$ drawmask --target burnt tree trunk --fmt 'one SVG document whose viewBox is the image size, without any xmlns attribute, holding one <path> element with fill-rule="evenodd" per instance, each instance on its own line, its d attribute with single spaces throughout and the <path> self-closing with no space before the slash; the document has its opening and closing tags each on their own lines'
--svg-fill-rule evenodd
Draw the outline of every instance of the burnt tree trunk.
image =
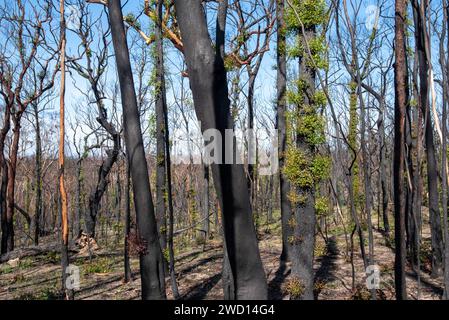
<svg viewBox="0 0 449 320">
<path fill-rule="evenodd" d="M 210 220 L 209 215 L 210 207 L 209 203 L 210 199 L 210 195 L 209 188 L 210 184 L 209 171 L 210 173 L 209 165 L 203 163 L 203 211 L 203 218 L 202 216 L 203 221 L 202 225 L 203 237 L 204 244 L 205 244 L 210 235 Z"/>
<path fill-rule="evenodd" d="M 431 231 L 432 257 L 432 275 L 436 277 L 441 274 L 442 270 L 443 252 L 443 245 L 441 221 L 441 215 L 439 206 L 438 173 L 435 145 L 433 136 L 434 132 L 429 101 L 429 89 L 428 84 L 429 64 L 428 31 L 426 25 L 426 18 L 427 6 L 423 0 L 419 4 L 417 0 L 413 0 L 415 27 L 415 37 L 417 45 L 417 50 L 419 66 L 419 104 L 425 120 L 425 140 L 427 164 L 427 179 L 429 199 L 429 211 Z"/>
<path fill-rule="evenodd" d="M 127 153 L 131 174 L 136 215 L 137 231 L 139 242 L 145 249 L 140 251 L 140 267 L 142 290 L 142 299 L 166 299 L 163 257 L 160 245 L 149 180 L 149 176 L 143 141 L 133 77 L 124 26 L 120 0 L 108 0 L 109 17 L 121 92 L 121 97 L 123 112 L 124 133 Z"/>
<path fill-rule="evenodd" d="M 7 196 L 6 217 L 6 223 L 8 232 L 7 235 L 7 251 L 11 251 L 14 250 L 14 221 L 15 199 L 15 189 L 17 166 L 18 151 L 20 138 L 20 129 L 21 131 L 20 122 L 22 113 L 20 111 L 14 115 L 12 120 L 14 125 L 13 130 L 13 136 L 12 141 L 10 146 L 9 159 L 7 163 L 8 171 Z"/>
<path fill-rule="evenodd" d="M 114 143 L 113 149 L 108 150 L 106 151 L 107 157 L 100 167 L 98 171 L 98 178 L 96 186 L 92 192 L 89 197 L 89 212 L 86 216 L 86 230 L 89 236 L 93 238 L 95 237 L 96 219 L 101 206 L 101 200 L 106 190 L 109 183 L 108 175 L 111 171 L 114 164 L 117 160 L 120 149 L 120 134 L 113 129 L 114 131 L 113 137 Z"/>
<path fill-rule="evenodd" d="M 408 83 L 408 73 L 406 43 L 407 5 L 407 0 L 396 0 L 395 5 L 395 106 L 394 163 L 394 198 L 395 220 L 395 280 L 396 300 L 407 300 L 405 273 L 406 255 L 405 230 L 405 199 L 404 195 L 405 189 L 404 185 L 405 181 L 404 176 L 405 150 L 405 114 L 407 106 L 409 102 Z"/>
<path fill-rule="evenodd" d="M 313 266 L 314 256 L 316 215 L 315 206 L 315 187 L 304 187 L 296 186 L 295 189 L 296 194 L 303 199 L 301 205 L 297 205 L 294 209 L 293 218 L 295 221 L 293 229 L 293 234 L 294 240 L 292 244 L 291 259 L 292 264 L 291 273 L 293 277 L 299 280 L 302 288 L 302 294 L 292 298 L 304 300 L 314 300 L 314 277 Z M 311 97 L 313 97 L 315 92 L 316 72 L 314 67 L 309 66 L 305 56 L 299 57 L 299 78 L 305 83 L 304 88 L 302 105 L 296 106 L 300 117 L 303 111 L 303 106 L 310 106 L 314 103 Z M 307 158 L 313 158 L 316 153 L 316 147 L 308 142 L 307 137 L 298 133 L 296 134 L 295 145 L 299 152 Z M 316 26 L 309 26 L 305 28 L 300 36 L 302 43 L 310 42 L 316 35 Z"/>
<path fill-rule="evenodd" d="M 129 245 L 129 239 L 131 227 L 131 223 L 130 192 L 130 170 L 128 158 L 127 156 L 125 159 L 126 168 L 125 183 L 125 196 L 124 194 L 125 200 L 125 227 L 124 250 L 124 279 L 125 283 L 129 282 L 132 278 L 132 274 L 130 266 Z"/>
<path fill-rule="evenodd" d="M 276 123 L 279 136 L 279 175 L 280 197 L 281 220 L 282 228 L 282 245 L 281 262 L 285 262 L 290 259 L 291 245 L 287 238 L 293 234 L 289 222 L 292 216 L 292 210 L 288 196 L 290 189 L 290 183 L 283 173 L 283 169 L 285 165 L 285 153 L 287 149 L 286 120 L 287 100 L 286 102 L 287 79 L 287 61 L 285 20 L 284 15 L 285 7 L 284 0 L 277 0 L 276 4 L 277 24 L 277 114 Z"/>
<path fill-rule="evenodd" d="M 10 121 L 11 115 L 10 110 L 11 110 L 9 105 L 5 105 L 4 123 L 3 127 L 0 132 L 0 162 L 2 177 L 1 175 L 0 196 L 0 205 L 1 227 L 2 231 L 1 248 L 1 254 L 7 253 L 8 228 L 6 214 L 7 201 L 6 199 L 7 191 L 8 175 L 8 171 L 7 162 L 4 155 L 5 143 L 7 135 L 10 129 Z"/>
<path fill-rule="evenodd" d="M 231 139 L 226 139 L 225 130 L 234 128 L 230 110 L 230 102 L 228 96 L 227 76 L 223 59 L 220 53 L 222 46 L 217 44 L 217 51 L 212 47 L 210 37 L 208 33 L 204 10 L 200 2 L 195 0 L 175 0 L 176 14 L 184 45 L 184 50 L 197 118 L 201 121 L 202 132 L 211 129 L 217 130 L 223 139 L 223 146 L 214 149 L 223 159 L 227 144 L 231 149 L 235 142 L 235 137 Z M 253 222 L 246 178 L 243 165 L 237 164 L 221 164 L 213 163 L 212 170 L 214 184 L 222 211 L 225 243 L 233 278 L 236 299 L 267 299 L 267 288 L 266 279 L 259 252 L 257 240 Z M 225 32 L 219 26 L 217 32 Z"/>
<path fill-rule="evenodd" d="M 35 160 L 35 204 L 34 227 L 34 242 L 36 246 L 39 244 L 40 228 L 40 221 L 42 214 L 42 150 L 41 131 L 40 126 L 38 104 L 33 104 L 34 109 L 35 127 L 35 134 L 36 140 L 35 153 L 36 151 Z"/>
<path fill-rule="evenodd" d="M 385 140 L 385 117 L 384 113 L 385 109 L 385 105 L 383 102 L 380 107 L 380 110 L 378 122 L 379 138 L 380 142 L 379 161 L 380 170 L 379 174 L 380 176 L 380 180 L 382 208 L 383 229 L 385 237 L 388 239 L 390 235 L 390 227 L 388 213 L 389 195 L 388 191 L 387 172 L 387 165 L 386 148 L 387 148 Z"/>
<path fill-rule="evenodd" d="M 156 8 L 158 22 L 155 29 L 155 61 L 155 76 L 156 80 L 155 89 L 156 131 L 157 148 L 156 163 L 156 214 L 160 236 L 160 241 L 162 250 L 166 250 L 167 246 L 167 230 L 166 207 L 167 198 L 166 193 L 166 167 L 165 163 L 166 159 L 165 148 L 165 132 L 167 129 L 165 123 L 165 117 L 164 113 L 167 107 L 166 104 L 166 95 L 164 73 L 164 64 L 163 57 L 164 51 L 163 46 L 162 21 L 162 11 L 163 5 L 162 1 L 158 0 Z"/>
</svg>

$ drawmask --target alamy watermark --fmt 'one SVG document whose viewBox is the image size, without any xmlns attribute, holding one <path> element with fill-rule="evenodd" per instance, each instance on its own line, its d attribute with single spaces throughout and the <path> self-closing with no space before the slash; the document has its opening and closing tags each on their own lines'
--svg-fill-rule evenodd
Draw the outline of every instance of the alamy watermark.
<svg viewBox="0 0 449 320">
<path fill-rule="evenodd" d="M 366 28 L 370 31 L 374 29 L 379 29 L 379 26 L 381 18 L 380 15 L 381 11 L 379 7 L 375 5 L 370 5 L 366 7 L 365 12 L 366 17 L 365 24 Z"/>
<path fill-rule="evenodd" d="M 77 266 L 70 264 L 70 265 L 66 267 L 65 272 L 66 276 L 65 283 L 65 287 L 70 290 L 79 290 L 80 288 L 80 268 Z"/>
<path fill-rule="evenodd" d="M 175 164 L 187 164 L 192 162 L 199 165 L 204 164 L 210 165 L 217 164 L 225 164 L 229 165 L 238 164 L 258 165 L 258 174 L 264 176 L 270 176 L 278 173 L 279 167 L 278 160 L 278 129 L 267 130 L 263 136 L 256 130 L 242 130 L 226 129 L 223 133 L 216 129 L 208 129 L 201 133 L 195 132 L 190 134 L 188 139 L 198 146 L 199 150 L 196 154 L 189 150 L 180 154 L 175 154 L 172 162 Z M 178 143 L 181 139 L 176 139 Z M 202 127 L 198 124 L 198 128 Z"/>
<path fill-rule="evenodd" d="M 378 265 L 369 265 L 366 269 L 366 274 L 367 276 L 366 281 L 366 285 L 367 289 L 371 290 L 376 289 L 380 289 L 380 285 L 381 279 L 380 269 Z"/>
</svg>

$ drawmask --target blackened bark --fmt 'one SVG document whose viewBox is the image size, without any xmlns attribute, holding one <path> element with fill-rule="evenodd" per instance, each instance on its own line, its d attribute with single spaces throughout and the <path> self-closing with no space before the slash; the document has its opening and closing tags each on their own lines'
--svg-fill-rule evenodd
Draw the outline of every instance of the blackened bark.
<svg viewBox="0 0 449 320">
<path fill-rule="evenodd" d="M 0 208 L 2 236 L 1 243 L 1 254 L 7 253 L 8 252 L 7 247 L 8 230 L 6 216 L 6 196 L 8 176 L 8 171 L 7 166 L 5 161 L 2 165 L 2 173 L 0 189 Z"/>
<path fill-rule="evenodd" d="M 443 224 L 444 230 L 444 292 L 443 298 L 449 301 L 449 240 L 448 217 L 448 175 L 446 164 L 447 164 L 447 145 L 447 111 L 449 100 L 449 74 L 444 72 L 443 73 L 443 104 L 442 127 L 443 136 L 442 151 L 442 177 L 443 181 L 442 188 Z M 444 40 L 448 33 L 449 23 L 448 16 L 449 18 L 449 7 L 446 0 L 443 0 L 443 16 L 444 18 L 442 36 L 440 40 L 440 63 L 443 70 L 449 71 L 449 62 L 446 58 L 449 54 L 445 55 Z M 447 39 L 447 44 L 449 44 L 449 36 Z"/>
<path fill-rule="evenodd" d="M 133 77 L 124 26 L 120 0 L 108 0 L 109 18 L 121 91 L 123 114 L 124 131 L 127 154 L 131 172 L 138 236 L 145 248 L 140 254 L 140 266 L 142 290 L 142 299 L 166 299 L 162 251 L 161 251 L 157 229 L 157 225 L 151 193 L 148 170 L 146 161 L 139 115 Z"/>
<path fill-rule="evenodd" d="M 203 218 L 202 216 L 203 221 L 202 228 L 204 239 L 204 244 L 205 244 L 210 234 L 210 221 L 209 214 L 210 208 L 209 204 L 210 198 L 209 185 L 210 187 L 209 176 L 209 165 L 205 164 L 203 164 L 203 211 Z"/>
<path fill-rule="evenodd" d="M 0 162 L 2 177 L 1 176 L 0 195 L 0 205 L 1 227 L 2 231 L 1 248 L 1 254 L 7 253 L 8 226 L 7 224 L 6 213 L 7 201 L 6 197 L 7 193 L 8 173 L 8 169 L 6 160 L 4 155 L 5 143 L 7 135 L 10 129 L 11 108 L 9 105 L 5 105 L 4 122 L 3 127 L 0 132 Z"/>
<path fill-rule="evenodd" d="M 14 221 L 15 199 L 15 188 L 17 167 L 18 153 L 20 137 L 21 128 L 20 124 L 22 113 L 17 113 L 12 119 L 14 124 L 13 131 L 13 136 L 12 141 L 10 146 L 9 159 L 7 163 L 8 171 L 7 196 L 6 198 L 7 202 L 6 211 L 6 223 L 8 232 L 7 235 L 7 251 L 14 251 Z"/>
<path fill-rule="evenodd" d="M 76 197 L 75 219 L 75 227 L 74 231 L 78 238 L 80 236 L 82 231 L 81 224 L 82 208 L 81 210 L 82 202 L 81 196 L 82 188 L 82 184 L 83 180 L 82 173 L 82 158 L 80 158 L 77 162 L 76 168 L 77 176 L 76 174 L 77 179 L 76 192 L 75 198 Z"/>
<path fill-rule="evenodd" d="M 222 282 L 223 286 L 224 300 L 234 300 L 236 299 L 236 295 L 234 283 L 234 279 L 233 277 L 230 263 L 226 247 L 226 243 L 224 241 L 223 246 L 224 254 L 223 258 L 222 273 Z"/>
<path fill-rule="evenodd" d="M 415 28 L 415 35 L 419 65 L 419 81 L 420 99 L 419 103 L 425 119 L 425 140 L 427 163 L 427 178 L 429 201 L 429 211 L 431 231 L 432 257 L 432 275 L 435 276 L 441 275 L 442 270 L 443 252 L 443 244 L 441 222 L 441 215 L 439 205 L 438 180 L 438 171 L 435 146 L 433 136 L 434 132 L 430 109 L 429 98 L 429 90 L 428 86 L 429 80 L 428 76 L 429 72 L 429 62 L 428 37 L 426 23 L 427 4 L 423 0 L 420 4 L 417 0 L 413 1 Z"/>
<path fill-rule="evenodd" d="M 407 0 L 396 0 L 395 5 L 395 106 L 395 129 L 394 168 L 394 195 L 395 217 L 395 280 L 396 300 L 407 300 L 405 273 L 406 254 L 405 235 L 405 203 L 404 194 L 405 190 L 404 185 L 405 139 L 405 116 L 406 108 L 409 102 L 406 42 L 407 8 Z"/>
<path fill-rule="evenodd" d="M 167 246 L 167 230 L 166 207 L 167 196 L 166 195 L 166 176 L 165 137 L 165 132 L 167 129 L 165 125 L 165 121 L 164 110 L 166 110 L 166 98 L 164 72 L 164 64 L 163 57 L 164 51 L 163 46 L 162 23 L 162 15 L 163 1 L 158 0 L 156 8 L 157 16 L 158 18 L 155 30 L 155 61 L 155 76 L 156 80 L 155 89 L 156 131 L 157 154 L 156 159 L 156 214 L 160 236 L 160 241 L 162 250 L 166 250 Z"/>
<path fill-rule="evenodd" d="M 247 100 L 248 114 L 248 133 L 247 137 L 248 143 L 248 186 L 250 198 L 250 202 L 255 219 L 256 235 L 258 231 L 258 223 L 259 221 L 256 203 L 256 184 L 257 182 L 256 171 L 254 167 L 254 161 L 256 158 L 256 152 L 254 129 L 254 100 L 255 84 L 257 72 L 251 68 L 250 64 L 247 65 L 248 77 L 249 75 L 248 84 Z"/>
<path fill-rule="evenodd" d="M 114 164 L 117 160 L 120 148 L 120 134 L 114 130 L 113 140 L 114 142 L 113 149 L 106 151 L 107 157 L 100 167 L 98 171 L 98 178 L 97 183 L 95 188 L 92 192 L 89 197 L 89 212 L 86 216 L 86 230 L 89 236 L 90 237 L 94 238 L 95 236 L 96 219 L 101 206 L 101 200 L 106 190 L 109 183 L 108 175 L 111 171 Z"/>
<path fill-rule="evenodd" d="M 408 120 L 407 122 L 409 130 L 407 133 L 409 148 L 408 160 L 412 183 L 412 195 L 411 211 L 407 214 L 412 217 L 408 219 L 411 223 L 411 227 L 409 231 L 412 241 L 409 243 L 411 251 L 411 256 L 412 264 L 418 274 L 418 281 L 420 281 L 420 261 L 419 257 L 421 232 L 422 228 L 422 203 L 423 191 L 422 172 L 423 132 L 423 128 L 422 109 L 413 107 L 408 104 L 407 109 Z M 412 93 L 415 101 L 420 101 L 418 84 L 419 86 L 418 76 L 419 62 L 417 53 L 415 52 L 414 62 L 412 76 L 412 80 L 413 88 Z"/>
<path fill-rule="evenodd" d="M 169 264 L 168 264 L 172 290 L 173 296 L 176 301 L 180 296 L 178 289 L 175 268 L 174 243 L 174 213 L 172 191 L 170 146 L 169 131 L 168 112 L 166 100 L 166 87 L 164 73 L 164 53 L 163 42 L 162 21 L 163 17 L 162 12 L 163 4 L 163 0 L 158 0 L 157 4 L 158 18 L 158 25 L 156 34 L 157 60 L 156 75 L 160 91 L 158 99 L 156 102 L 156 108 L 159 113 L 158 117 L 161 117 L 157 121 L 163 130 L 159 134 L 163 134 L 160 138 L 163 144 L 161 147 L 164 157 L 163 163 L 164 167 L 164 179 L 163 181 L 164 199 L 165 197 L 168 205 L 168 216 L 169 220 L 168 231 L 168 252 Z M 158 158 L 158 162 L 163 160 Z M 165 211 L 164 213 L 164 222 L 165 220 Z M 164 203 L 164 211 L 165 209 L 165 201 Z M 158 146 L 158 153 L 159 151 L 159 144 Z"/>
<path fill-rule="evenodd" d="M 219 4 L 216 23 L 216 55 L 221 57 L 221 59 L 225 59 L 225 35 L 227 15 L 227 10 L 228 0 L 221 0 Z M 225 232 L 223 232 L 223 249 L 224 253 L 223 255 L 222 276 L 224 299 L 227 300 L 232 300 L 236 299 L 235 293 L 234 278 L 232 274 L 232 269 L 230 264 L 229 257 L 226 247 L 226 242 L 224 236 Z M 234 93 L 238 96 L 238 89 L 237 87 Z M 246 181 L 250 184 L 250 178 Z M 237 101 L 238 97 L 234 100 Z M 238 80 L 237 82 L 236 82 L 238 87 Z M 224 228 L 224 225 L 221 226 Z"/>
<path fill-rule="evenodd" d="M 131 202 L 130 195 L 130 168 L 128 158 L 127 156 L 125 159 L 126 166 L 125 185 L 125 227 L 124 250 L 124 279 L 125 283 L 129 282 L 132 278 L 132 274 L 130 266 L 129 247 L 129 240 L 131 225 L 131 215 L 130 200 Z"/>
<path fill-rule="evenodd" d="M 226 142 L 225 130 L 234 128 L 230 110 L 230 102 L 228 97 L 227 76 L 222 57 L 212 47 L 203 8 L 199 1 L 191 0 L 176 0 L 175 5 L 177 18 L 183 40 L 188 71 L 197 117 L 201 122 L 202 130 L 217 129 L 223 139 L 223 147 L 219 152 L 224 156 L 224 145 L 234 143 L 235 139 Z M 222 211 L 225 243 L 234 280 L 236 299 L 267 299 L 267 288 L 265 275 L 260 256 L 253 222 L 247 185 L 243 166 L 238 164 L 213 164 L 212 169 L 214 184 Z"/>
<path fill-rule="evenodd" d="M 292 216 L 292 211 L 288 197 L 290 189 L 290 184 L 284 174 L 283 169 L 285 165 L 285 155 L 287 147 L 286 122 L 286 111 L 287 67 L 285 24 L 284 12 L 285 8 L 284 0 L 276 0 L 277 24 L 277 109 L 277 115 L 276 122 L 279 138 L 279 175 L 280 197 L 281 220 L 282 228 L 282 245 L 281 262 L 287 262 L 290 258 L 291 245 L 287 239 L 293 234 L 289 222 Z"/>
<path fill-rule="evenodd" d="M 385 105 L 384 102 L 380 107 L 380 111 L 379 116 L 378 125 L 380 145 L 379 159 L 380 171 L 380 183 L 381 189 L 382 209 L 383 229 L 385 237 L 388 239 L 390 235 L 390 227 L 388 213 L 389 195 L 388 191 L 387 172 L 386 146 L 385 137 L 385 121 L 384 117 Z"/>
<path fill-rule="evenodd" d="M 372 194 L 371 190 L 370 167 L 370 157 L 368 149 L 368 139 L 366 137 L 367 120 L 365 103 L 363 98 L 362 85 L 362 79 L 360 73 L 360 69 L 357 57 L 354 59 L 357 72 L 356 73 L 358 88 L 357 92 L 360 104 L 361 134 L 361 143 L 362 163 L 364 183 L 364 193 L 365 204 L 364 209 L 367 221 L 368 234 L 369 262 L 368 260 L 369 265 L 374 265 L 374 241 L 371 208 L 372 199 L 371 201 Z M 371 299 L 376 300 L 376 290 L 371 288 Z M 356 45 L 353 37 L 351 37 L 353 44 L 353 51 Z"/>
<path fill-rule="evenodd" d="M 34 109 L 35 127 L 35 136 L 36 140 L 35 153 L 36 153 L 35 158 L 35 204 L 34 227 L 34 242 L 36 246 L 39 244 L 40 226 L 40 221 L 42 213 L 42 150 L 41 133 L 40 126 L 38 105 L 36 103 L 32 105 Z"/>
<path fill-rule="evenodd" d="M 293 231 L 294 240 L 292 246 L 291 258 L 292 266 L 291 272 L 292 276 L 299 280 L 303 290 L 301 295 L 298 298 L 302 300 L 314 300 L 314 275 L 313 266 L 314 256 L 316 215 L 315 208 L 315 187 L 302 188 L 297 187 L 295 191 L 304 201 L 301 205 L 297 206 L 294 210 L 293 216 L 295 220 Z M 303 94 L 304 98 L 303 103 L 304 106 L 310 105 L 314 102 L 308 97 L 313 97 L 315 92 L 316 70 L 308 65 L 305 57 L 300 57 L 299 62 L 299 78 L 304 81 L 307 92 Z M 296 139 L 296 146 L 305 157 L 312 158 L 316 152 L 316 147 L 308 143 L 306 137 L 297 134 Z M 309 42 L 315 37 L 316 31 L 316 27 L 311 27 L 304 30 L 301 36 L 303 42 Z M 298 106 L 298 113 L 300 116 L 302 107 Z"/>
<path fill-rule="evenodd" d="M 115 219 L 116 223 L 120 223 L 121 219 L 121 209 L 122 191 L 120 175 L 120 170 L 118 166 L 116 172 L 115 191 L 115 201 L 114 205 L 115 209 Z"/>
</svg>

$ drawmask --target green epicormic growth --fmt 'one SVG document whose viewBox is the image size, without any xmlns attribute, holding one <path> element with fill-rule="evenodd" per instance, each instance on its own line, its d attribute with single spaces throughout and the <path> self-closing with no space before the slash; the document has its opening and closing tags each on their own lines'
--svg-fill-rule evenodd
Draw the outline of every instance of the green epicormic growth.
<svg viewBox="0 0 449 320">
<path fill-rule="evenodd" d="M 290 82 L 290 89 L 287 93 L 288 103 L 293 106 L 293 110 L 287 112 L 287 135 L 293 138 L 289 143 L 285 156 L 286 162 L 284 169 L 284 174 L 299 193 L 306 190 L 313 190 L 317 184 L 328 177 L 330 168 L 330 160 L 326 157 L 319 154 L 318 149 L 325 141 L 325 120 L 323 114 L 327 101 L 324 92 L 315 90 L 314 75 L 321 70 L 326 70 L 328 65 L 326 56 L 327 46 L 324 35 L 319 34 L 320 28 L 328 22 L 328 16 L 325 0 L 292 0 L 286 11 L 286 33 L 297 40 L 288 49 L 289 55 L 294 58 L 299 58 L 300 64 L 300 75 L 298 79 Z M 301 196 L 294 197 L 291 193 L 290 198 L 293 205 L 301 205 Z"/>
<path fill-rule="evenodd" d="M 327 51 L 327 45 L 324 31 L 322 34 L 315 33 L 313 37 L 307 37 L 307 44 L 304 40 L 304 35 L 307 31 L 316 30 L 317 27 L 325 25 L 329 19 L 329 15 L 325 0 L 290 0 L 291 6 L 288 6 L 286 12 L 286 28 L 287 33 L 294 35 L 296 39 L 295 44 L 288 48 L 288 52 L 291 57 L 302 59 L 307 67 L 314 69 L 318 69 L 327 70 L 329 65 L 328 60 L 326 55 Z"/>
</svg>

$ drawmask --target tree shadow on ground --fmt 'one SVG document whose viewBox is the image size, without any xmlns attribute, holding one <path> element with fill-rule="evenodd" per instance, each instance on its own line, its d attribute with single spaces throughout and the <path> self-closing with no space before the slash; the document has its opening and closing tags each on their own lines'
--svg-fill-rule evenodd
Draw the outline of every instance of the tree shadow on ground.
<svg viewBox="0 0 449 320">
<path fill-rule="evenodd" d="M 433 283 L 422 277 L 420 277 L 420 281 L 424 288 L 428 289 L 433 293 L 441 297 L 442 297 L 444 292 L 443 288 Z M 416 272 L 406 272 L 406 275 L 416 280 L 418 279 L 418 276 Z"/>
<path fill-rule="evenodd" d="M 103 279 L 98 279 L 94 280 L 95 282 L 85 287 L 81 287 L 83 288 L 76 292 L 85 299 L 96 295 L 97 293 L 94 291 L 99 289 L 103 286 L 105 286 L 111 284 L 115 282 L 119 282 L 122 278 L 122 276 L 120 275 L 117 275 Z M 111 289 L 109 288 L 106 290 L 108 291 Z"/>
<path fill-rule="evenodd" d="M 188 292 L 181 297 L 181 300 L 203 300 L 212 289 L 220 280 L 222 276 L 221 273 L 216 273 L 216 274 L 212 276 L 191 288 Z"/>
<path fill-rule="evenodd" d="M 321 263 L 319 268 L 315 274 L 315 280 L 314 278 L 315 288 L 314 293 L 315 299 L 317 299 L 324 285 L 329 282 L 333 281 L 337 279 L 334 272 L 337 268 L 336 261 L 339 254 L 336 237 L 331 237 L 328 241 L 326 247 L 326 254 L 316 260 Z"/>
<path fill-rule="evenodd" d="M 194 259 L 198 257 L 199 255 L 207 253 L 211 251 L 215 251 L 221 247 L 219 246 L 206 246 L 205 250 L 201 249 L 195 250 L 190 252 L 186 254 L 181 255 L 174 260 L 178 263 L 179 263 L 185 260 Z"/>
<path fill-rule="evenodd" d="M 279 267 L 276 272 L 274 278 L 269 282 L 268 287 L 268 299 L 271 300 L 283 300 L 282 284 L 287 276 L 290 274 L 291 270 L 287 270 L 287 266 L 285 262 L 281 261 Z"/>
<path fill-rule="evenodd" d="M 201 266 L 213 261 L 214 260 L 222 258 L 223 254 L 221 253 L 217 253 L 219 254 L 215 254 L 202 259 L 198 261 L 193 264 L 182 269 L 176 270 L 177 275 L 180 276 L 181 274 L 188 273 Z"/>
</svg>

